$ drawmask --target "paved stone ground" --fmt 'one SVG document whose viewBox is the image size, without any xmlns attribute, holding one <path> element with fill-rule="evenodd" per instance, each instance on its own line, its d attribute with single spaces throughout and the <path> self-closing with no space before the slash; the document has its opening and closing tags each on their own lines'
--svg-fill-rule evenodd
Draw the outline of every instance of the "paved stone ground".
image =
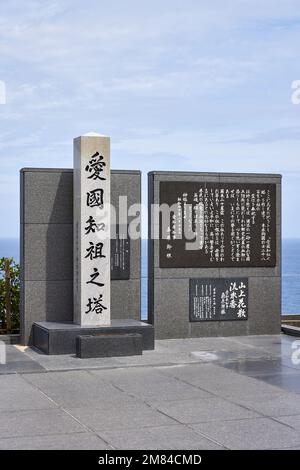
<svg viewBox="0 0 300 470">
<path fill-rule="evenodd" d="M 0 449 L 231 449 L 300 449 L 300 365 L 293 363 L 292 359 L 294 338 L 282 335 L 157 341 L 155 351 L 145 352 L 142 357 L 134 357 L 114 359 L 79 359 L 69 356 L 44 356 L 33 350 L 12 346 L 7 346 L 7 365 L 0 365 Z M 300 347 L 300 341 L 294 345 Z"/>
</svg>

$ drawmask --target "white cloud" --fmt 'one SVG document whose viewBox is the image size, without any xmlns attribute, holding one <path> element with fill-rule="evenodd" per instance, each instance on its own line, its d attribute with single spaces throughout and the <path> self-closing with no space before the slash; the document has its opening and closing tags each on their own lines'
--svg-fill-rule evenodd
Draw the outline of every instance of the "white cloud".
<svg viewBox="0 0 300 470">
<path fill-rule="evenodd" d="M 1 80 L 5 81 L 7 90 L 7 104 L 0 107 L 0 182 L 10 181 L 9 189 L 17 194 L 19 168 L 25 166 L 72 166 L 72 137 L 94 129 L 113 137 L 113 166 L 141 169 L 179 169 L 213 171 L 261 171 L 284 172 L 289 182 L 299 166 L 297 130 L 300 126 L 300 107 L 291 105 L 291 82 L 298 78 L 298 46 L 300 38 L 299 0 L 233 0 L 225 1 L 172 0 L 141 2 L 137 0 L 89 0 L 85 2 L 78 0 L 12 0 L 0 4 L 0 30 Z M 292 221 L 289 225 L 296 235 L 300 229 Z M 287 192 L 286 205 L 292 205 L 291 192 Z M 13 225 L 16 232 L 18 223 L 16 217 Z M 0 222 L 4 210 L 0 204 Z"/>
</svg>

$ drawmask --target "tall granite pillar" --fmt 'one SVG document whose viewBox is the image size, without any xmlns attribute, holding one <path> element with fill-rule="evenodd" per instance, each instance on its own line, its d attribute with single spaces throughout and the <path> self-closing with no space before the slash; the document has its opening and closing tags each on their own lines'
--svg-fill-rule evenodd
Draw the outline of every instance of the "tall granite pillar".
<svg viewBox="0 0 300 470">
<path fill-rule="evenodd" d="M 87 134 L 74 139 L 74 234 L 74 322 L 81 325 L 91 325 L 95 326 L 109 324 L 111 319 L 110 298 L 110 172 L 110 138 L 96 134 Z"/>
</svg>

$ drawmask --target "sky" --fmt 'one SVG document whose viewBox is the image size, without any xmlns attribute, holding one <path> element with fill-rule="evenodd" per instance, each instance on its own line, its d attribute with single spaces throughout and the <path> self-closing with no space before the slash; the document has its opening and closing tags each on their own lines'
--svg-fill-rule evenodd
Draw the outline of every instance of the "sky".
<svg viewBox="0 0 300 470">
<path fill-rule="evenodd" d="M 0 3 L 0 237 L 19 237 L 19 170 L 24 167 L 54 167 L 71 168 L 73 164 L 73 138 L 91 131 L 109 135 L 111 139 L 112 169 L 140 169 L 143 173 L 143 204 L 147 202 L 146 195 L 147 171 L 158 170 L 279 173 L 283 175 L 283 237 L 300 238 L 299 202 L 300 198 L 300 100 L 292 98 L 292 83 L 300 79 L 300 0 L 150 0 L 26 0 L 12 0 Z"/>
</svg>

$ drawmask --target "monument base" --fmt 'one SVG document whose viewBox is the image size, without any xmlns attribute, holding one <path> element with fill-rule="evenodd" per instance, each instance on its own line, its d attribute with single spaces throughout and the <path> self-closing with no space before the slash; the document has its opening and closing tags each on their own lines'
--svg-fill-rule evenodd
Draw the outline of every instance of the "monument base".
<svg viewBox="0 0 300 470">
<path fill-rule="evenodd" d="M 134 333 L 124 334 L 106 334 L 78 336 L 76 339 L 76 356 L 83 359 L 86 358 L 109 357 L 131 356 L 138 355 L 142 355 L 143 349 L 143 339 L 141 334 Z"/>
<path fill-rule="evenodd" d="M 85 336 L 139 334 L 142 336 L 142 350 L 154 350 L 154 329 L 153 325 L 130 319 L 125 320 L 112 320 L 110 324 L 101 326 L 83 326 L 72 323 L 48 322 L 38 322 L 33 324 L 33 346 L 48 355 L 76 354 L 76 341 L 78 336 Z"/>
</svg>

